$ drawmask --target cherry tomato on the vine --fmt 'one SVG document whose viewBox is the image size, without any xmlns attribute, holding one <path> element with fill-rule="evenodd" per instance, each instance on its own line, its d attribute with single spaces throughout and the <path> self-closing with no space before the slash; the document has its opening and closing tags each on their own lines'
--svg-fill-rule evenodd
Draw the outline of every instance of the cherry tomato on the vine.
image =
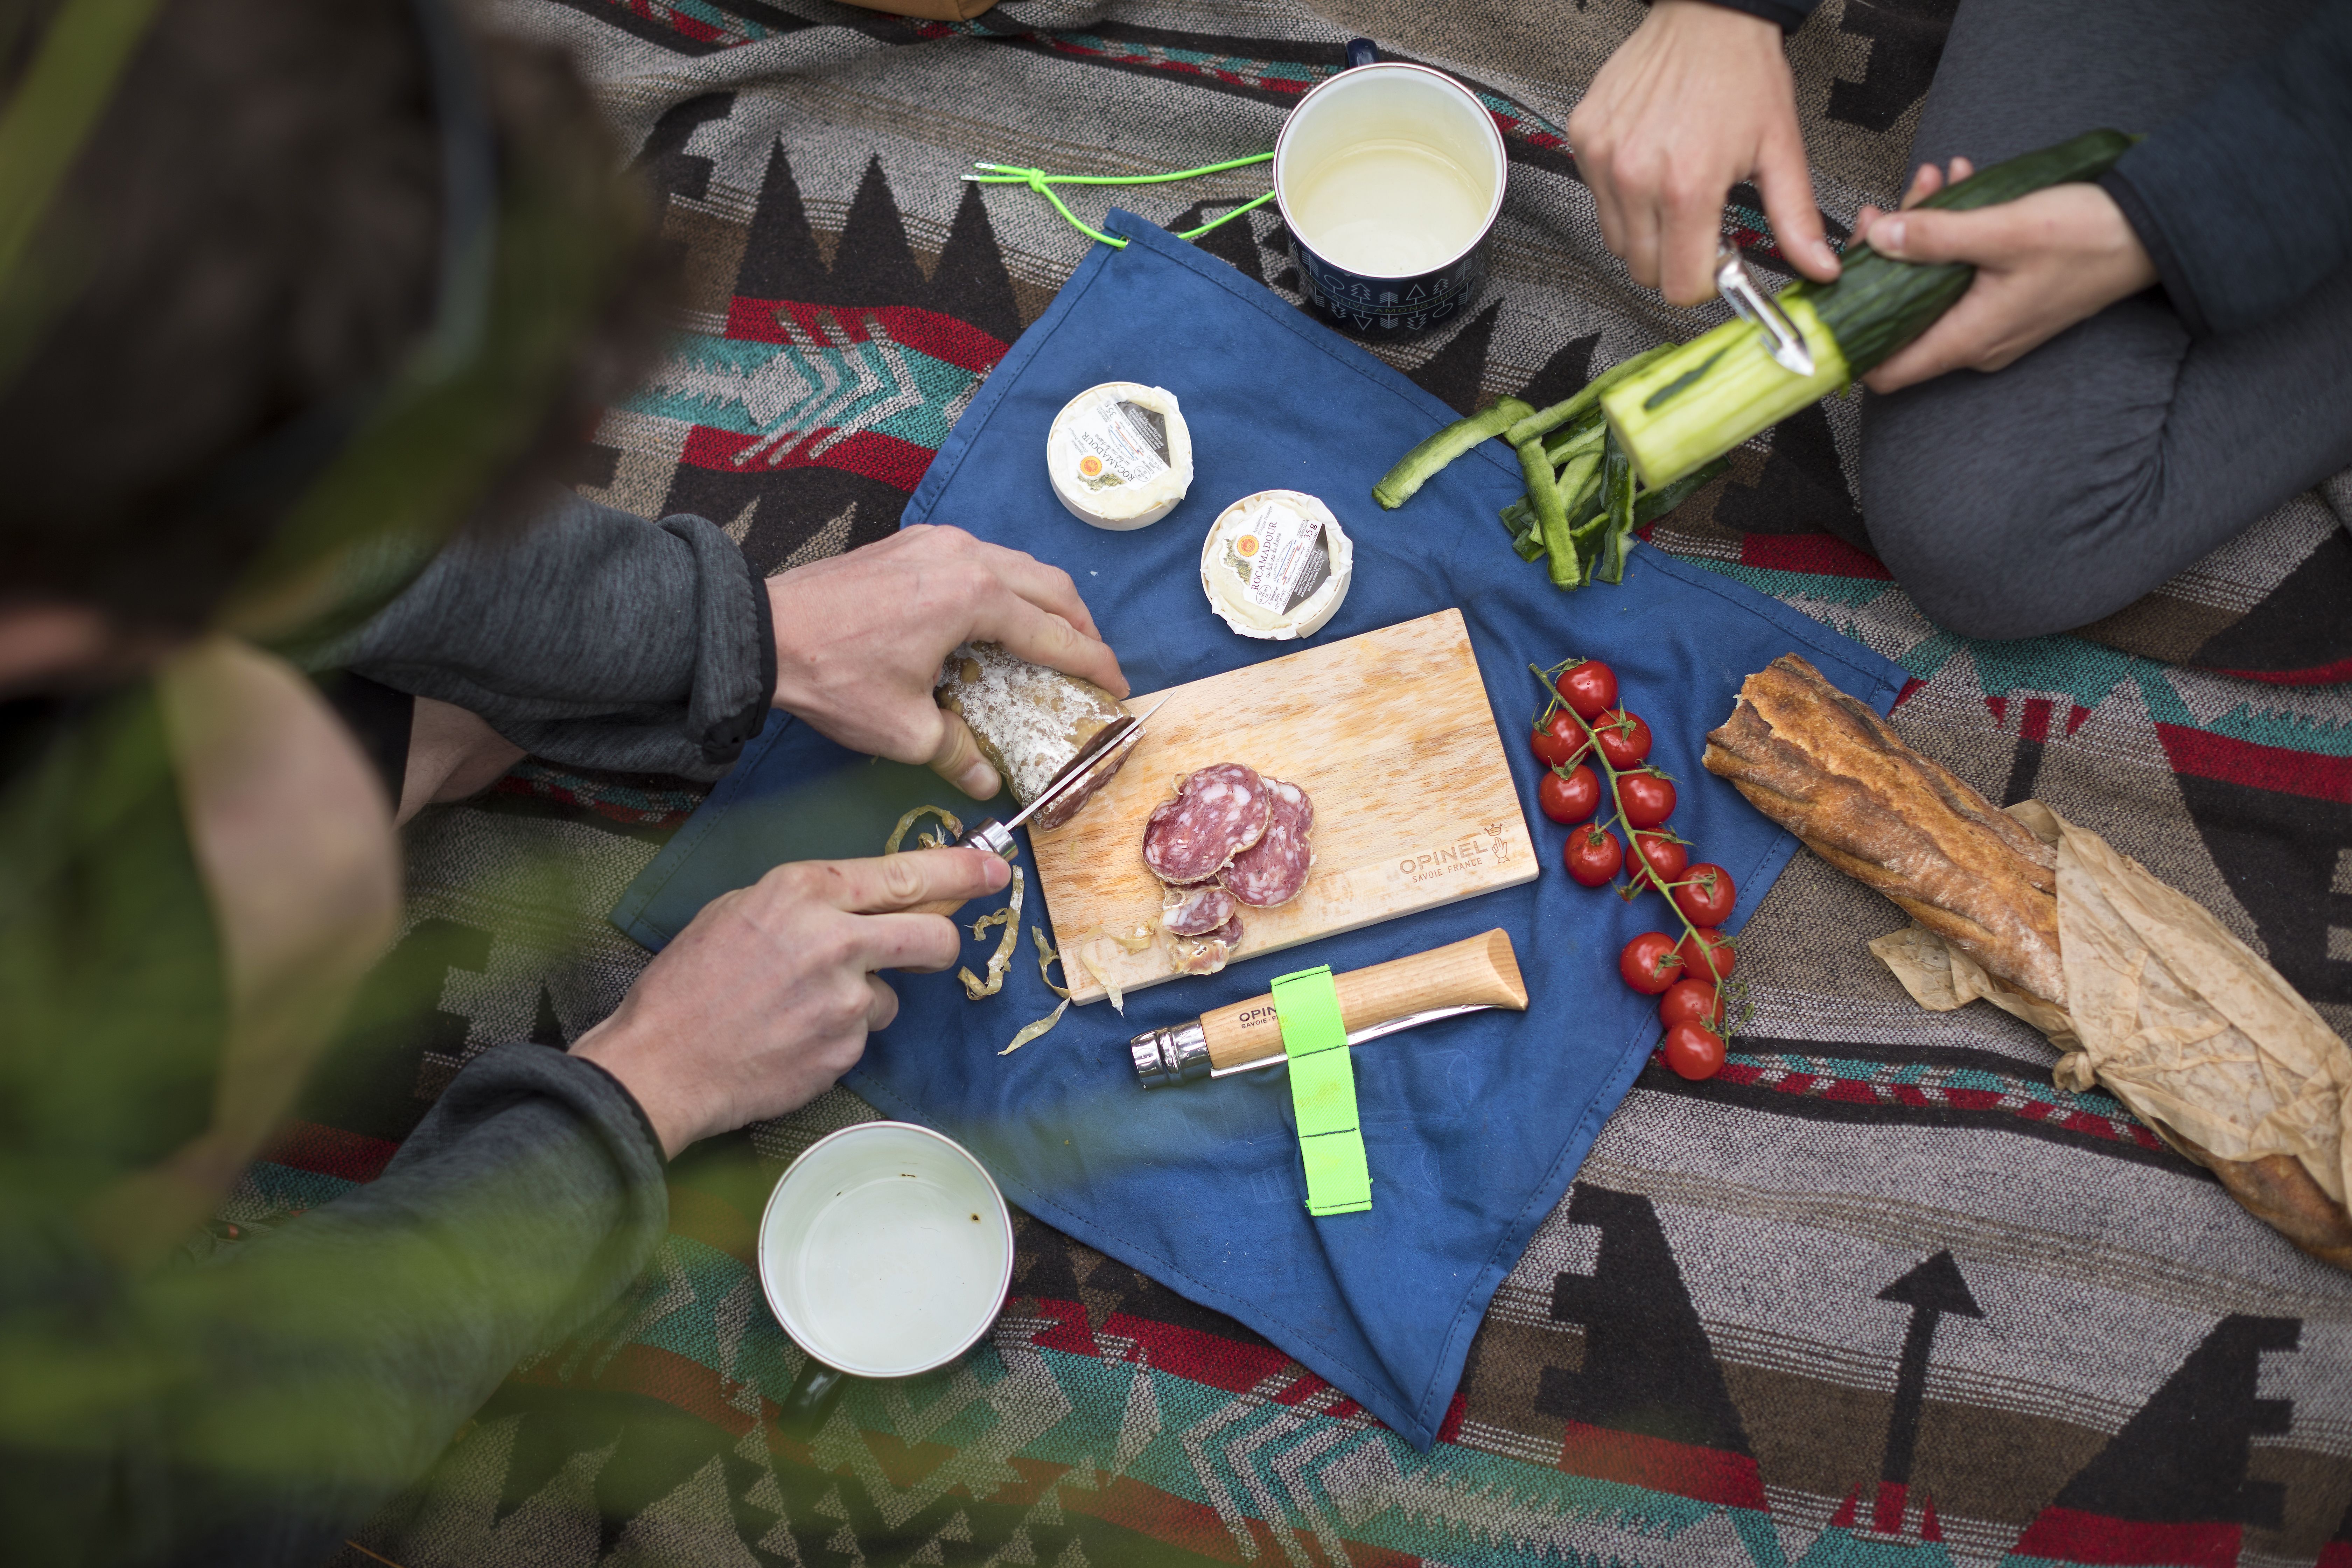
<svg viewBox="0 0 2352 1568">
<path fill-rule="evenodd" d="M 1564 773 L 1556 770 L 1546 773 L 1538 786 L 1538 805 L 1545 816 L 1554 822 L 1571 825 L 1592 817 L 1599 805 L 1600 790 L 1597 777 L 1590 767 L 1580 765 Z"/>
<path fill-rule="evenodd" d="M 1706 980 L 1686 977 L 1676 982 L 1661 995 L 1659 1013 L 1662 1024 L 1670 1028 L 1676 1024 L 1694 1023 L 1719 1031 L 1723 1018 L 1723 1006 L 1717 989 Z"/>
<path fill-rule="evenodd" d="M 1637 888 L 1649 885 L 1649 878 L 1643 875 L 1644 866 L 1661 886 L 1675 881 L 1682 876 L 1687 860 L 1685 846 L 1667 834 L 1643 830 L 1633 835 L 1633 846 L 1627 858 L 1633 864 L 1632 879 Z"/>
<path fill-rule="evenodd" d="M 1637 766 L 1646 759 L 1652 748 L 1653 739 L 1649 727 L 1637 716 L 1618 710 L 1606 711 L 1591 722 L 1600 748 L 1612 767 L 1622 771 Z"/>
<path fill-rule="evenodd" d="M 1573 715 L 1564 710 L 1555 710 L 1548 721 L 1535 729 L 1531 742 L 1534 752 L 1548 767 L 1558 767 L 1570 763 L 1589 749 L 1589 742 L 1583 730 Z"/>
<path fill-rule="evenodd" d="M 1662 826 L 1674 812 L 1677 795 L 1672 781 L 1654 768 L 1645 768 L 1622 775 L 1618 781 L 1619 800 L 1627 822 L 1633 828 L 1653 828 Z"/>
<path fill-rule="evenodd" d="M 1616 703 L 1618 684 L 1612 668 L 1598 660 L 1586 660 L 1567 668 L 1557 679 L 1555 685 L 1562 699 L 1580 715 L 1590 721 Z"/>
<path fill-rule="evenodd" d="M 1694 926 L 1711 928 L 1720 926 L 1732 913 L 1736 904 L 1736 886 L 1727 870 L 1710 862 L 1688 865 L 1670 894 L 1676 907 Z"/>
<path fill-rule="evenodd" d="M 1727 1051 L 1725 1042 L 1716 1034 L 1696 1023 L 1676 1023 L 1667 1029 L 1661 1048 L 1668 1067 L 1688 1080 L 1701 1080 L 1712 1078 L 1724 1066 Z"/>
<path fill-rule="evenodd" d="M 1582 886 L 1591 888 L 1602 886 L 1615 877 L 1622 865 L 1623 852 L 1615 836 L 1595 825 L 1572 830 L 1563 850 L 1564 866 L 1570 877 Z"/>
<path fill-rule="evenodd" d="M 1736 968 L 1736 952 L 1729 940 L 1714 929 L 1702 927 L 1683 938 L 1677 955 L 1693 976 L 1710 978 L 1718 983 L 1729 979 Z"/>
<path fill-rule="evenodd" d="M 1630 941 L 1620 954 L 1621 973 L 1628 985 L 1641 994 L 1655 995 L 1664 992 L 1682 977 L 1683 962 L 1672 938 L 1661 931 L 1643 932 Z"/>
</svg>

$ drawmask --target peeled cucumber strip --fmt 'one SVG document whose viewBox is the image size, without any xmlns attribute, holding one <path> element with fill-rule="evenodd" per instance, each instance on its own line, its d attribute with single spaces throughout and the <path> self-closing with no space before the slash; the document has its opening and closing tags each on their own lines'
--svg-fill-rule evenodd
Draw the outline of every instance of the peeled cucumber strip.
<svg viewBox="0 0 2352 1568">
<path fill-rule="evenodd" d="M 1393 510 L 1400 507 L 1446 466 L 1485 440 L 1499 435 L 1533 412 L 1526 403 L 1515 398 L 1503 398 L 1487 409 L 1441 429 L 1408 451 L 1372 489 L 1373 499 L 1385 509 Z"/>
<path fill-rule="evenodd" d="M 1538 412 L 1535 412 L 1509 428 L 1505 437 L 1515 447 L 1530 438 L 1550 433 L 1593 407 L 1606 390 L 1664 353 L 1671 352 L 1674 345 L 1662 345 L 1636 354 L 1604 372 L 1570 396 Z"/>
</svg>

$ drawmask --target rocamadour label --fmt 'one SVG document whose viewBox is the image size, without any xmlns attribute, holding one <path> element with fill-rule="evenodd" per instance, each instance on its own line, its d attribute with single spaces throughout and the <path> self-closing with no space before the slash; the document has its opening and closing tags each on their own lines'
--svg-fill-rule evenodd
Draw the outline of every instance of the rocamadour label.
<svg viewBox="0 0 2352 1568">
<path fill-rule="evenodd" d="M 1160 413 L 1123 399 L 1092 405 L 1072 415 L 1062 430 L 1074 453 L 1074 474 L 1078 482 L 1092 490 L 1143 482 L 1171 470 L 1165 417 Z"/>
<path fill-rule="evenodd" d="M 1275 615 L 1286 615 L 1308 599 L 1330 574 L 1329 551 L 1321 521 L 1273 497 L 1258 505 L 1232 537 L 1230 548 L 1241 566 L 1244 597 L 1259 608 Z"/>
</svg>

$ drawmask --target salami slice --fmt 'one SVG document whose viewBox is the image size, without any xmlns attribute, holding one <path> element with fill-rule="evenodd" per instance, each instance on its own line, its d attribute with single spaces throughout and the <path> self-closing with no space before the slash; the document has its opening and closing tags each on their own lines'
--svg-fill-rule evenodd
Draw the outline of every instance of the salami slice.
<svg viewBox="0 0 2352 1568">
<path fill-rule="evenodd" d="M 1219 882 L 1241 903 L 1258 908 L 1274 908 L 1291 901 L 1306 886 L 1315 858 L 1310 837 L 1315 810 L 1307 792 L 1294 784 L 1269 777 L 1264 781 L 1272 798 L 1268 826 L 1254 845 L 1237 855 L 1219 874 Z"/>
<path fill-rule="evenodd" d="M 1243 923 L 1237 912 L 1212 934 L 1213 940 L 1223 942 L 1229 948 L 1239 943 L 1244 933 Z"/>
<path fill-rule="evenodd" d="M 1266 832 L 1275 794 L 1254 769 L 1230 762 L 1202 767 L 1182 780 L 1177 796 L 1155 808 L 1147 822 L 1142 848 L 1144 863 L 1161 881 L 1180 887 L 1209 881 Z"/>
<path fill-rule="evenodd" d="M 1235 899 L 1224 889 L 1213 883 L 1192 889 L 1172 889 L 1163 910 L 1162 926 L 1171 935 L 1195 938 L 1218 932 L 1219 928 L 1237 919 L 1238 908 Z"/>
</svg>

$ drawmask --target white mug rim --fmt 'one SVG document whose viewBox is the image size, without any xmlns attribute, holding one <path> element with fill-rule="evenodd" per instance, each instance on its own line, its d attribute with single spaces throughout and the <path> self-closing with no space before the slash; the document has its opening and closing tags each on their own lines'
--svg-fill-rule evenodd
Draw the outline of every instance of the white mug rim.
<svg viewBox="0 0 2352 1568">
<path fill-rule="evenodd" d="M 986 1336 L 1000 1317 L 1013 1277 L 1015 1241 L 1008 1205 L 992 1175 L 971 1152 L 951 1138 L 921 1124 L 887 1119 L 853 1123 L 821 1137 L 801 1152 L 779 1176 L 764 1206 L 755 1239 L 754 1268 L 772 1317 L 804 1354 L 836 1372 L 862 1378 L 890 1380 L 923 1375 L 953 1363 Z M 850 1137 L 884 1129 L 916 1132 L 938 1142 L 968 1164 L 980 1177 L 991 1195 L 1005 1245 L 1003 1261 L 994 1295 L 997 1306 L 953 1349 L 922 1366 L 878 1371 L 842 1363 L 814 1348 L 812 1336 L 784 1309 L 768 1275 L 768 1231 L 785 1185 L 807 1160 L 825 1146 Z"/>
<path fill-rule="evenodd" d="M 1429 76 L 1469 102 L 1488 141 L 1497 174 L 1486 214 L 1472 238 L 1441 263 L 1410 274 L 1385 274 L 1358 271 L 1322 258 L 1325 263 L 1352 276 L 1381 280 L 1406 280 L 1445 271 L 1460 262 L 1487 238 L 1498 216 L 1507 186 L 1507 150 L 1492 115 L 1465 84 L 1445 72 L 1412 61 L 1378 60 L 1336 72 L 1310 89 L 1288 112 L 1278 133 L 1272 166 L 1276 203 L 1293 238 L 1308 249 L 1314 248 L 1290 215 L 1284 191 L 1284 152 L 1294 127 L 1318 97 L 1347 79 L 1367 71 L 1406 71 Z"/>
</svg>

